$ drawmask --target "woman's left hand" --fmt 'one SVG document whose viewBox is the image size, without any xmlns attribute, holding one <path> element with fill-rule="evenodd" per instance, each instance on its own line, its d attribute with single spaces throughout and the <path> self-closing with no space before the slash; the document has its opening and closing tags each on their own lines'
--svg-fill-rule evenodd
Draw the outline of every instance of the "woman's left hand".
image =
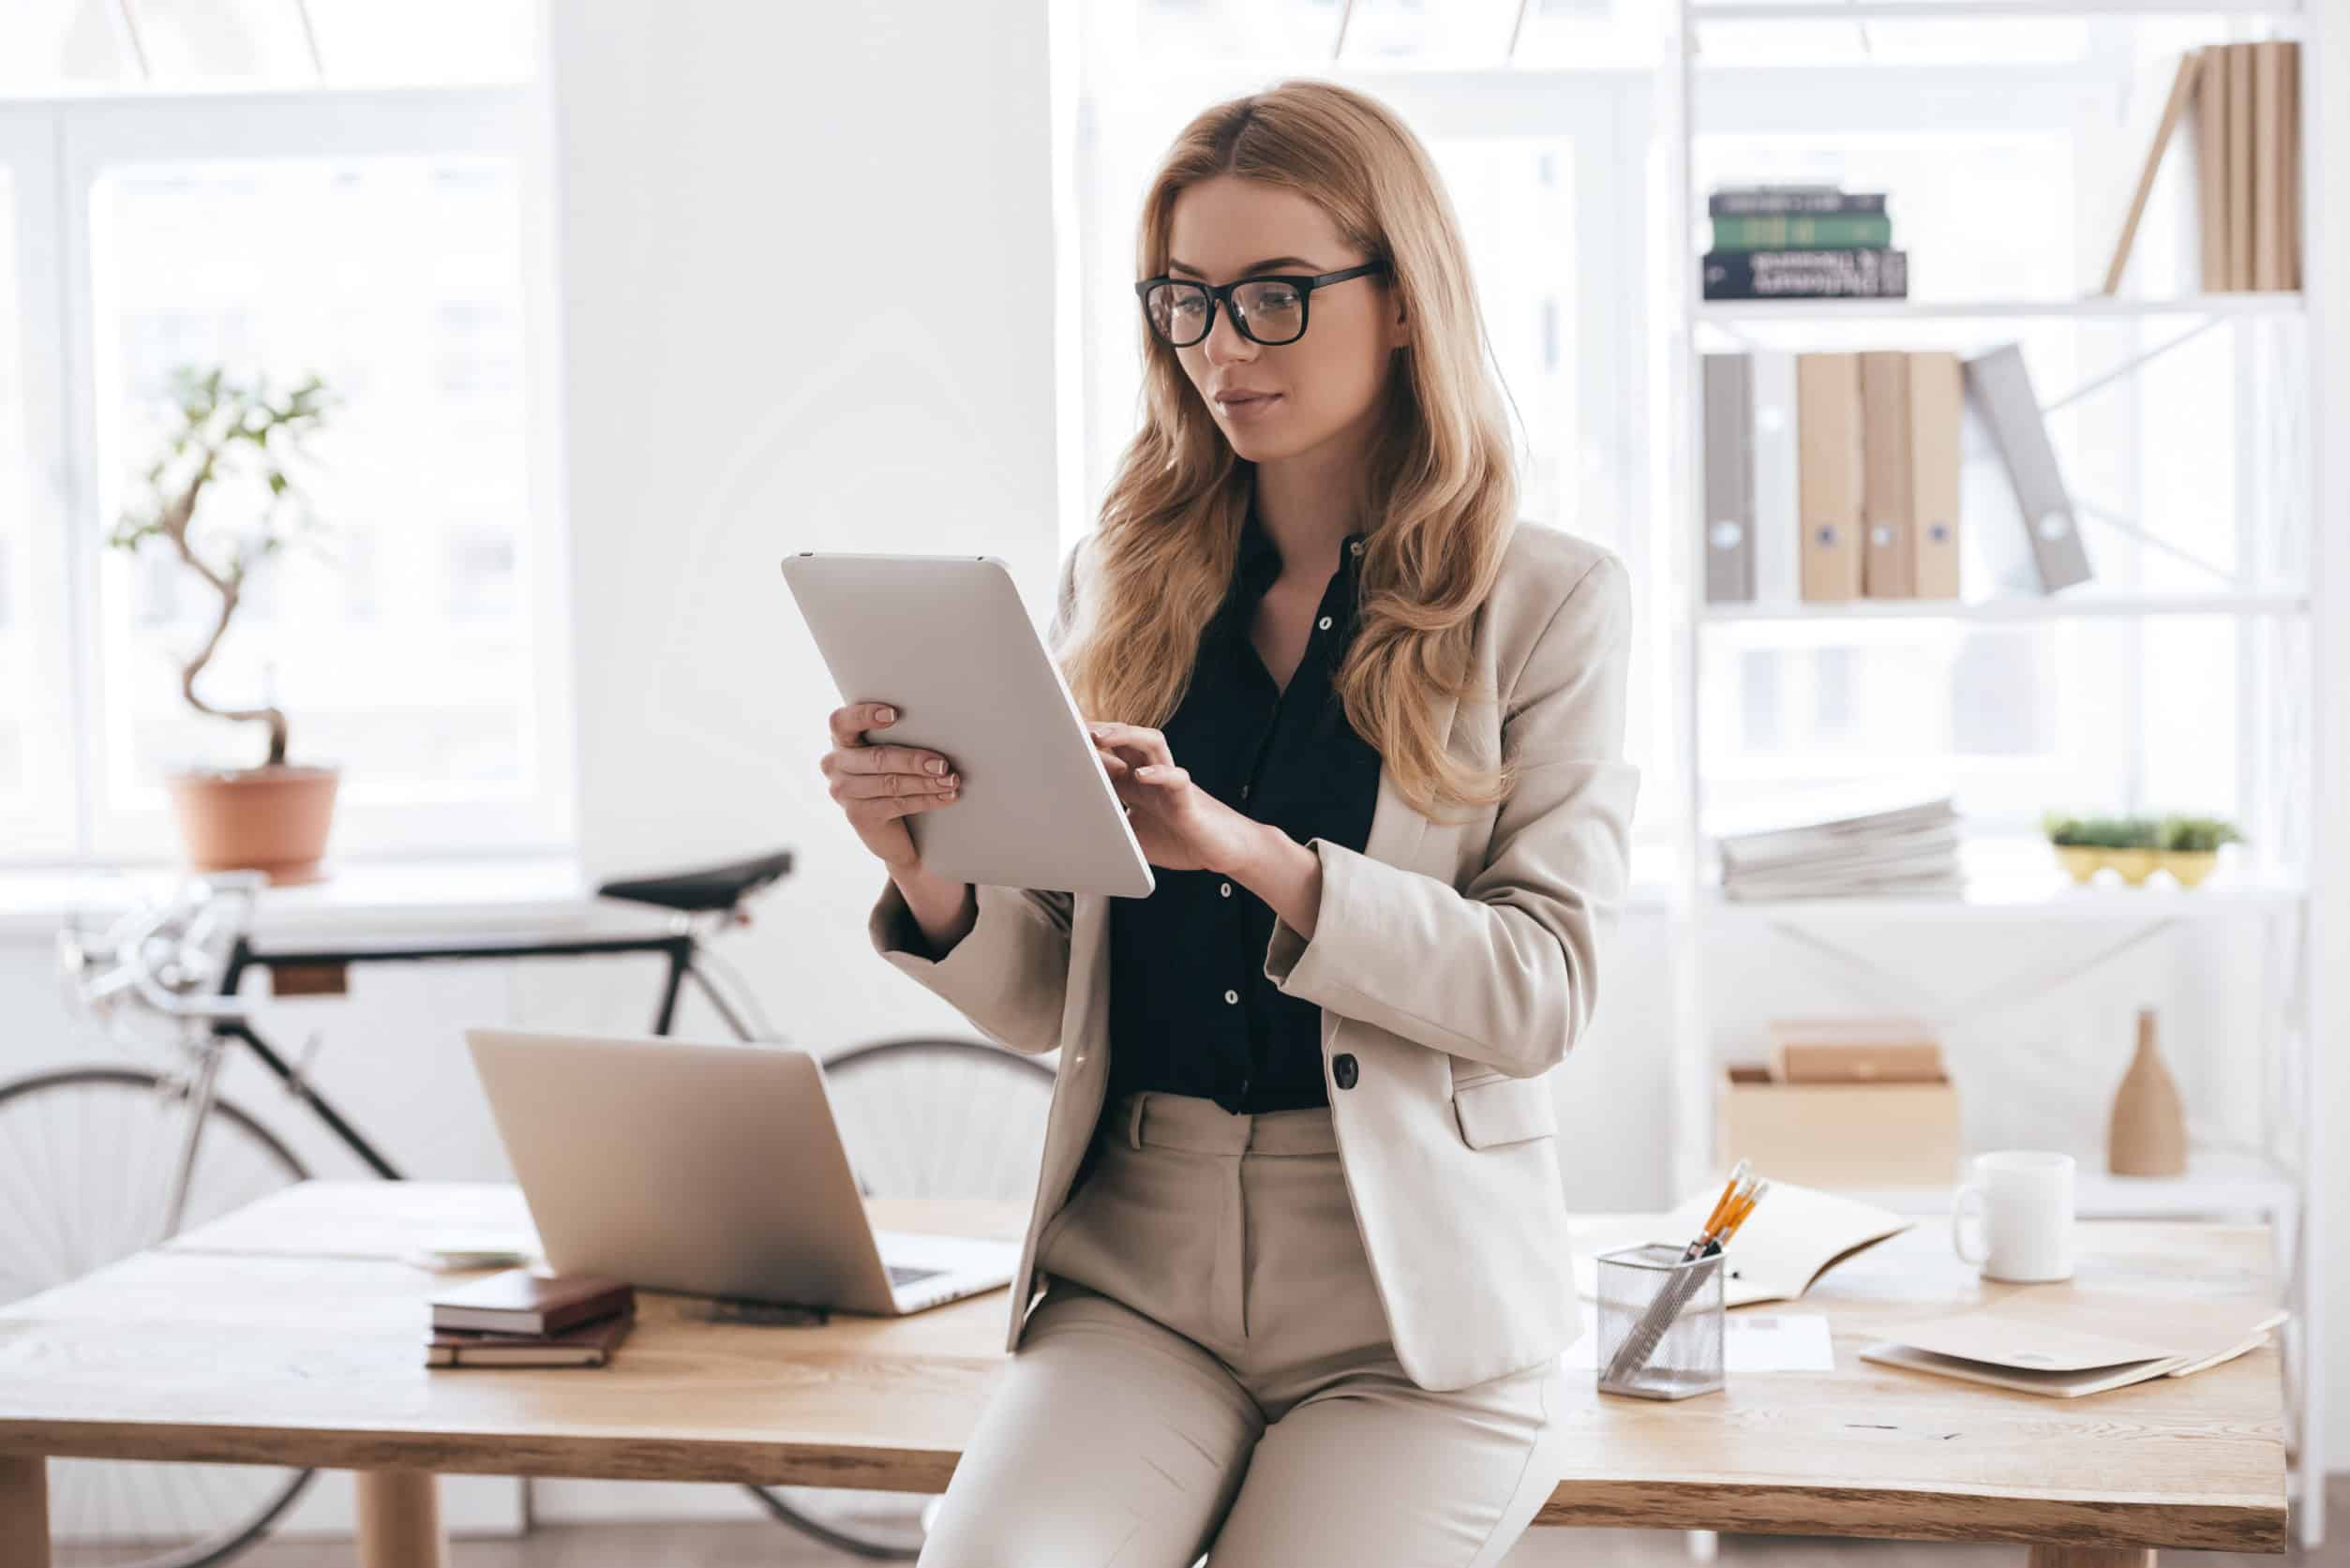
<svg viewBox="0 0 2350 1568">
<path fill-rule="evenodd" d="M 1245 859 L 1264 830 L 1263 825 L 1237 812 L 1204 789 L 1194 786 L 1187 770 L 1175 764 L 1162 733 L 1154 728 L 1106 722 L 1088 722 L 1087 728 L 1121 801 L 1128 805 L 1130 825 L 1148 862 L 1164 869 L 1230 871 Z"/>
</svg>

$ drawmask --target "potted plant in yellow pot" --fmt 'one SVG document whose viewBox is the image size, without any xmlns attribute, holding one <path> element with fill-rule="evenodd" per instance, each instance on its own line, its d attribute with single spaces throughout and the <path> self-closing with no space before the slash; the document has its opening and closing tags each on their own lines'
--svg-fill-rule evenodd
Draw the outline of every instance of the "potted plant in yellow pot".
<svg viewBox="0 0 2350 1568">
<path fill-rule="evenodd" d="M 305 442 L 338 403 L 315 374 L 281 392 L 262 379 L 239 383 L 221 367 L 181 366 L 171 381 L 177 418 L 108 542 L 132 555 L 151 545 L 170 551 L 218 598 L 204 642 L 180 664 L 180 688 L 188 705 L 203 715 L 266 727 L 267 755 L 256 768 L 183 769 L 166 776 L 187 857 L 194 870 L 260 869 L 276 883 L 319 880 L 339 775 L 336 766 L 289 763 L 287 714 L 273 703 L 219 707 L 199 689 L 199 678 L 217 651 L 253 579 L 282 549 L 314 535 L 319 526 L 295 484 Z"/>
<path fill-rule="evenodd" d="M 2158 834 L 2158 858 L 2162 866 L 2170 872 L 2182 888 L 2193 888 L 2202 881 L 2216 863 L 2220 848 L 2225 844 L 2244 842 L 2235 825 L 2224 820 L 2173 814 L 2163 819 Z"/>
</svg>

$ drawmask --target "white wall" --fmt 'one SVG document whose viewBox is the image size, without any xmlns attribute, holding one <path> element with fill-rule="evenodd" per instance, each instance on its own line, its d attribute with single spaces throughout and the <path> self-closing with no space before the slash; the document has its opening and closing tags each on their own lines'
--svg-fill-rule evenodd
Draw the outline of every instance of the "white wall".
<svg viewBox="0 0 2350 1568">
<path fill-rule="evenodd" d="M 579 799 L 584 855 L 597 874 L 790 846 L 797 869 L 731 948 L 786 1036 L 813 1046 L 937 1025 L 966 1035 L 961 1020 L 872 955 L 862 922 L 882 874 L 839 816 L 817 767 L 836 694 L 791 605 L 777 564 L 795 549 L 984 550 L 1010 560 L 1031 605 L 1045 605 L 1057 558 L 1051 123 L 1045 5 L 648 6 L 640 0 L 567 0 L 549 15 L 579 719 Z M 540 1517 L 743 1506 L 728 1490 L 553 1482 L 535 1488 Z M 637 1007 L 649 981 L 598 981 L 592 996 L 542 994 L 531 1011 L 603 1017 L 616 993 Z"/>
</svg>

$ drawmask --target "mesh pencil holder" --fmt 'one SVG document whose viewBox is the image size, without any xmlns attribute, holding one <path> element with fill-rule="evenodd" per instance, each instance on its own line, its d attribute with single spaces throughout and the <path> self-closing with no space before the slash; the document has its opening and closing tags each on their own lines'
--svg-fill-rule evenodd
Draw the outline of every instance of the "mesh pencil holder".
<svg viewBox="0 0 2350 1568">
<path fill-rule="evenodd" d="M 1725 1305 L 1721 1253 L 1683 1262 L 1679 1247 L 1649 1243 L 1597 1256 L 1597 1386 L 1600 1392 L 1669 1401 L 1724 1388 Z"/>
</svg>

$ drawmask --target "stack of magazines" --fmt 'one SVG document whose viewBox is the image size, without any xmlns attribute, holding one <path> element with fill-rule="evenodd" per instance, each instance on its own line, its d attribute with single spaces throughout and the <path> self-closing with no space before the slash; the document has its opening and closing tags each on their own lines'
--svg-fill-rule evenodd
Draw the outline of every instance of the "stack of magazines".
<svg viewBox="0 0 2350 1568">
<path fill-rule="evenodd" d="M 1957 895 L 1965 889 L 1959 863 L 1960 830 L 1953 802 L 1946 798 L 1880 811 L 1718 838 L 1725 896 L 1737 901 L 1815 897 Z"/>
</svg>

